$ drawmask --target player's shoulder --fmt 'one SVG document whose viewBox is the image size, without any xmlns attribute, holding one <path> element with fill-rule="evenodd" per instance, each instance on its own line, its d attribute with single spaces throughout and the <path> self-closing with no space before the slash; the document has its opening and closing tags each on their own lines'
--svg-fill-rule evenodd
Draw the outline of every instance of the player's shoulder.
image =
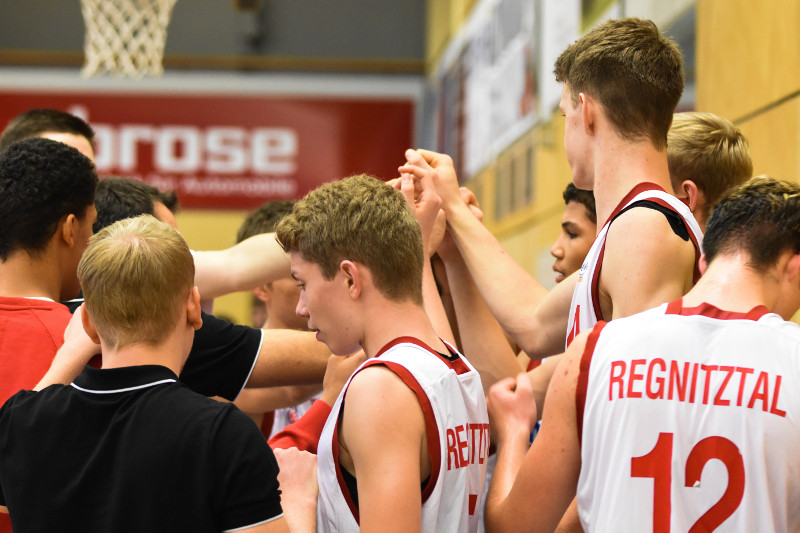
<svg viewBox="0 0 800 533">
<path fill-rule="evenodd" d="M 659 209 L 650 208 L 646 206 L 634 206 L 624 210 L 612 219 L 609 229 L 609 233 L 617 229 L 623 228 L 628 231 L 637 231 L 643 233 L 647 231 L 660 231 L 674 233 L 671 229 L 669 221 L 664 211 L 670 212 L 672 216 L 683 218 L 680 214 L 671 210 Z"/>
<path fill-rule="evenodd" d="M 359 370 L 353 376 L 347 390 L 348 398 L 363 394 L 367 395 L 376 393 L 387 392 L 391 392 L 392 390 L 403 386 L 403 380 L 393 369 L 386 365 L 386 361 L 379 361 L 374 359 L 366 364 Z"/>
<path fill-rule="evenodd" d="M 692 241 L 676 233 L 668 218 L 661 212 L 651 209 L 631 209 L 618 216 L 609 227 L 606 238 L 605 256 L 616 254 L 623 254 L 626 260 L 637 260 L 634 254 L 645 255 L 644 259 L 659 262 L 663 259 L 674 260 L 676 254 L 685 255 L 689 260 L 694 258 L 695 247 Z"/>
<path fill-rule="evenodd" d="M 757 321 L 757 324 L 763 327 L 768 328 L 781 338 L 790 345 L 794 345 L 800 351 L 800 325 L 793 321 L 787 321 L 778 315 L 773 313 L 769 313 Z"/>
</svg>

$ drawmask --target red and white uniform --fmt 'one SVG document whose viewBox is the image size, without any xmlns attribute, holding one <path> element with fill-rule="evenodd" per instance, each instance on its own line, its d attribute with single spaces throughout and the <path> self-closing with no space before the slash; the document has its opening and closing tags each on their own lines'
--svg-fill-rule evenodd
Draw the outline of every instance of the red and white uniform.
<svg viewBox="0 0 800 533">
<path fill-rule="evenodd" d="M 443 357 L 416 338 L 402 337 L 387 344 L 377 356 L 363 363 L 354 374 L 369 366 L 382 365 L 396 373 L 416 394 L 425 417 L 429 453 L 432 469 L 429 480 L 422 491 L 422 532 L 477 532 L 489 442 L 488 416 L 480 377 L 470 363 L 453 349 L 453 357 Z M 339 461 L 338 435 L 340 410 L 349 385 L 348 381 L 333 407 L 321 436 L 318 449 L 318 472 L 319 492 L 317 512 L 317 532 L 359 532 L 359 513 L 344 481 Z"/>
<path fill-rule="evenodd" d="M 682 219 L 696 250 L 695 269 L 695 283 L 700 275 L 698 266 L 701 253 L 702 231 L 687 205 L 655 184 L 643 183 L 638 185 L 622 199 L 598 234 L 579 271 L 577 284 L 574 291 L 571 303 L 567 333 L 566 345 L 568 346 L 581 331 L 591 329 L 599 320 L 610 320 L 612 317 L 603 317 L 601 312 L 598 288 L 604 253 L 607 233 L 611 224 L 627 207 L 636 202 L 645 201 L 653 202 L 678 214 Z"/>
<path fill-rule="evenodd" d="M 589 336 L 581 364 L 576 405 L 582 464 L 577 490 L 579 515 L 585 531 L 652 531 L 658 533 L 697 531 L 735 532 L 748 531 L 800 532 L 800 328 L 759 306 L 746 313 L 729 313 L 707 304 L 683 309 L 681 300 L 630 317 L 599 324 Z"/>
</svg>

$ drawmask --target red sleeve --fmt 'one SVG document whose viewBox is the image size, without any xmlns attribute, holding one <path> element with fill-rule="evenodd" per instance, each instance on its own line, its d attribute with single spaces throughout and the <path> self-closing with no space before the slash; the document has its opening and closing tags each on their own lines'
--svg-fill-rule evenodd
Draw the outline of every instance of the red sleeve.
<svg viewBox="0 0 800 533">
<path fill-rule="evenodd" d="M 316 454 L 319 440 L 326 421 L 332 409 L 329 405 L 321 400 L 316 400 L 305 414 L 296 422 L 289 425 L 272 437 L 268 442 L 271 448 L 277 448 L 284 449 L 293 447 Z"/>
</svg>

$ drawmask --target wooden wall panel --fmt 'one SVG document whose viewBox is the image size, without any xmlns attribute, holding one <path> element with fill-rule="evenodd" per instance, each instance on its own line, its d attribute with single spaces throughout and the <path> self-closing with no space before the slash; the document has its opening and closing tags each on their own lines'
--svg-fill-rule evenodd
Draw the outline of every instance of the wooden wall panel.
<svg viewBox="0 0 800 533">
<path fill-rule="evenodd" d="M 754 167 L 754 174 L 767 174 L 776 178 L 800 181 L 800 99 L 796 98 L 789 101 L 738 125 L 742 132 L 749 140 Z"/>
<path fill-rule="evenodd" d="M 799 89 L 800 83 L 800 3 L 795 0 L 773 0 L 763 1 L 741 0 L 700 0 L 697 5 L 697 90 L 696 105 L 699 110 L 713 112 L 732 120 L 737 120 Z"/>
</svg>

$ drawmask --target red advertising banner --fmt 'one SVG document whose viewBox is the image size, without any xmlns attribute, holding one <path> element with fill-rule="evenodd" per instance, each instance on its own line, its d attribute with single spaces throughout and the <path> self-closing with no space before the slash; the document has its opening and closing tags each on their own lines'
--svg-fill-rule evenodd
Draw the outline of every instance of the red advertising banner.
<svg viewBox="0 0 800 533">
<path fill-rule="evenodd" d="M 268 200 L 295 199 L 323 183 L 357 173 L 366 173 L 385 179 L 396 177 L 398 167 L 404 160 L 402 152 L 412 144 L 414 104 L 411 99 L 366 99 L 319 97 L 284 97 L 248 95 L 69 92 L 65 94 L 0 90 L 0 124 L 3 128 L 14 116 L 29 109 L 47 107 L 71 112 L 88 121 L 95 131 L 96 165 L 100 176 L 134 177 L 163 189 L 175 189 L 183 207 L 251 209 Z"/>
</svg>

